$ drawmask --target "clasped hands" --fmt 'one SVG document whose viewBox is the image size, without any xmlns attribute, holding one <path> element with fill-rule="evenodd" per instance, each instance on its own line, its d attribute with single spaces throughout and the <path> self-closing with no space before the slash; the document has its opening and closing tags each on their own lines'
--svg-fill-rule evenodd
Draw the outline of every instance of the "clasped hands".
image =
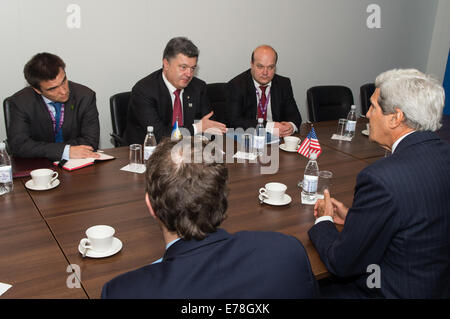
<svg viewBox="0 0 450 319">
<path fill-rule="evenodd" d="M 278 132 L 276 135 L 280 136 L 278 137 L 283 137 L 292 135 L 294 131 L 294 129 L 291 123 L 283 121 L 284 122 L 274 122 L 274 132 Z"/>
<path fill-rule="evenodd" d="M 343 225 L 348 212 L 348 208 L 341 202 L 331 197 L 329 191 L 326 189 L 324 192 L 324 199 L 318 199 L 314 207 L 314 216 L 316 219 L 323 216 L 331 216 L 335 224 L 339 224 Z"/>
</svg>

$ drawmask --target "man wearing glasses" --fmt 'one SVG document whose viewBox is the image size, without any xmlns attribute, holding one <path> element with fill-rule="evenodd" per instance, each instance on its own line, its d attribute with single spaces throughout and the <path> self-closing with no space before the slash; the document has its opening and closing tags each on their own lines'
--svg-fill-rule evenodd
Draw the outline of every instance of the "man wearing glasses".
<svg viewBox="0 0 450 319">
<path fill-rule="evenodd" d="M 227 131 L 224 124 L 212 120 L 213 115 L 206 93 L 206 83 L 194 76 L 197 65 L 199 52 L 197 47 L 189 40 L 183 37 L 177 37 L 170 40 L 167 44 L 163 54 L 163 67 L 137 82 L 132 91 L 128 109 L 125 137 L 128 143 L 143 143 L 148 126 L 153 126 L 157 143 L 165 136 L 170 136 L 174 125 L 177 121 L 179 127 L 187 128 L 192 135 L 212 129 L 212 133 L 223 133 Z M 202 119 L 195 124 L 194 119 Z"/>
<path fill-rule="evenodd" d="M 13 155 L 17 157 L 40 158 L 47 158 L 53 161 L 64 160 L 71 158 L 78 158 L 99 157 L 93 151 L 98 148 L 100 130 L 95 92 L 85 86 L 69 81 L 65 71 L 65 64 L 61 58 L 53 54 L 47 53 L 38 53 L 24 66 L 24 76 L 30 86 L 21 90 L 8 99 L 10 106 L 10 125 L 7 132 L 9 145 Z"/>
<path fill-rule="evenodd" d="M 261 45 L 254 50 L 251 57 L 251 68 L 232 79 L 228 84 L 229 91 L 228 98 L 228 123 L 230 127 L 236 128 L 241 127 L 245 129 L 256 126 L 257 122 L 257 118 L 263 118 L 267 131 L 276 133 L 277 128 L 280 137 L 288 136 L 298 131 L 302 120 L 294 98 L 290 79 L 276 74 L 276 65 L 278 58 L 277 52 L 271 47 L 267 45 Z"/>
</svg>

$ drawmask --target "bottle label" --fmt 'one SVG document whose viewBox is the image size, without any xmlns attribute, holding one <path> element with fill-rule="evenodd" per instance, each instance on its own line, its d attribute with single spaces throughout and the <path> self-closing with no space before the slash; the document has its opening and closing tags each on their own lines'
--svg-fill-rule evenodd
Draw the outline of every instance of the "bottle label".
<svg viewBox="0 0 450 319">
<path fill-rule="evenodd" d="M 12 166 L 10 165 L 6 166 L 4 166 L 0 167 L 0 183 L 7 183 L 12 182 L 13 179 L 12 174 Z"/>
<path fill-rule="evenodd" d="M 147 161 L 154 151 L 156 147 L 157 146 L 145 146 L 144 149 L 144 160 Z"/>
<path fill-rule="evenodd" d="M 354 132 L 356 127 L 356 121 L 348 121 L 346 122 L 346 126 L 345 130 L 350 132 Z"/>
<path fill-rule="evenodd" d="M 265 144 L 265 137 L 263 136 L 256 136 L 255 134 L 253 141 L 254 145 L 254 148 L 259 149 L 263 149 Z"/>
<path fill-rule="evenodd" d="M 318 180 L 318 176 L 306 175 L 304 175 L 303 184 L 303 189 L 305 192 L 314 193 L 317 191 Z"/>
</svg>

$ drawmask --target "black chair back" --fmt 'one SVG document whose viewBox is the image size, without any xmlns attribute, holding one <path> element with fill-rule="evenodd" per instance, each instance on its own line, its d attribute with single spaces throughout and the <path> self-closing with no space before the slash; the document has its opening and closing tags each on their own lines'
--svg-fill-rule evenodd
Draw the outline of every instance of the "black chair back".
<svg viewBox="0 0 450 319">
<path fill-rule="evenodd" d="M 9 98 L 5 98 L 3 102 L 3 106 L 4 116 L 5 126 L 6 132 L 8 135 L 8 131 L 10 123 L 10 107 Z"/>
<path fill-rule="evenodd" d="M 215 120 L 220 122 L 226 124 L 227 119 L 226 114 L 226 110 L 227 88 L 227 83 L 211 83 L 207 85 L 207 95 L 211 105 L 214 112 L 214 116 Z"/>
<path fill-rule="evenodd" d="M 354 103 L 352 91 L 348 87 L 342 86 L 315 86 L 307 90 L 307 96 L 309 115 L 309 120 L 312 122 L 335 120 L 341 118 L 346 118 L 351 107 Z"/>
<path fill-rule="evenodd" d="M 365 115 L 369 109 L 371 104 L 370 99 L 370 98 L 375 90 L 375 84 L 373 83 L 368 83 L 363 85 L 360 88 L 361 110 L 362 115 Z"/>
<path fill-rule="evenodd" d="M 130 101 L 131 92 L 122 92 L 111 96 L 110 101 L 110 108 L 112 125 L 113 133 L 109 135 L 113 136 L 114 147 L 124 146 L 127 144 L 123 137 L 126 128 L 127 120 L 127 114 L 129 99 Z"/>
</svg>

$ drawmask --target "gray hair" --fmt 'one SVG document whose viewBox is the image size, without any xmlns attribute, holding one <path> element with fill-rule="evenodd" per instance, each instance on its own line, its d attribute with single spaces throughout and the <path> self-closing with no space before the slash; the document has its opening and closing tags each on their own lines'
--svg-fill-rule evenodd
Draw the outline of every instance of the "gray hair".
<svg viewBox="0 0 450 319">
<path fill-rule="evenodd" d="M 167 44 L 165 49 L 163 53 L 163 59 L 169 60 L 175 57 L 180 53 L 190 58 L 198 57 L 199 53 L 198 49 L 190 40 L 185 37 L 175 37 L 170 40 Z"/>
<path fill-rule="evenodd" d="M 441 119 L 444 105 L 445 93 L 441 84 L 434 78 L 415 69 L 394 69 L 382 73 L 378 75 L 375 81 L 375 86 L 380 89 L 380 94 L 378 99 L 378 103 L 382 109 L 384 114 L 390 114 L 395 113 L 395 108 L 401 109 L 405 116 L 405 124 L 409 127 L 415 130 L 424 130 L 437 131 L 441 126 Z"/>
</svg>

